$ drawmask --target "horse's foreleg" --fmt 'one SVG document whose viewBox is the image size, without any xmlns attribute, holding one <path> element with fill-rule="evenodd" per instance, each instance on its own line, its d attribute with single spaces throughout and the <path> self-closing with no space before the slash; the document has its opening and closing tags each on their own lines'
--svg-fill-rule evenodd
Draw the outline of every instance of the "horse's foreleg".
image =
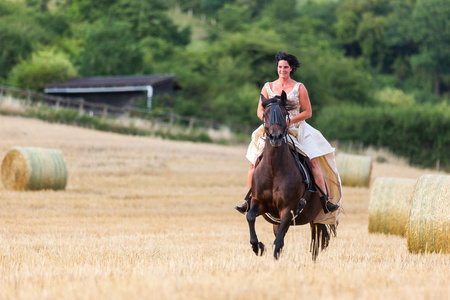
<svg viewBox="0 0 450 300">
<path fill-rule="evenodd" d="M 275 236 L 275 238 L 277 234 L 280 226 L 279 224 L 273 224 L 273 231 Z"/>
<path fill-rule="evenodd" d="M 256 234 L 255 225 L 256 218 L 259 214 L 259 208 L 257 204 L 252 203 L 250 208 L 246 215 L 247 220 L 249 225 L 250 233 L 250 243 L 252 246 L 253 251 L 257 256 L 258 254 L 262 256 L 265 248 L 263 243 L 259 242 Z"/>
<path fill-rule="evenodd" d="M 282 249 L 284 245 L 284 238 L 289 228 L 290 224 L 292 220 L 292 214 L 288 211 L 282 211 L 280 220 L 281 219 L 274 243 L 275 248 L 274 251 L 274 255 L 275 259 L 278 259 L 280 255 Z"/>
</svg>

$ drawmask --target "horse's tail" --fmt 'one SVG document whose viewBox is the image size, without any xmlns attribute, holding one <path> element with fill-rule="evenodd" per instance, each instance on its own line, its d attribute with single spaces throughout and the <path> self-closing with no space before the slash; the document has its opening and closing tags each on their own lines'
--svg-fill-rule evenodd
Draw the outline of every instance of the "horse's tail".
<svg viewBox="0 0 450 300">
<path fill-rule="evenodd" d="M 331 234 L 336 237 L 336 225 L 328 225 L 317 223 L 311 223 L 311 238 L 310 251 L 312 254 L 312 260 L 315 261 L 320 251 L 328 247 Z"/>
</svg>

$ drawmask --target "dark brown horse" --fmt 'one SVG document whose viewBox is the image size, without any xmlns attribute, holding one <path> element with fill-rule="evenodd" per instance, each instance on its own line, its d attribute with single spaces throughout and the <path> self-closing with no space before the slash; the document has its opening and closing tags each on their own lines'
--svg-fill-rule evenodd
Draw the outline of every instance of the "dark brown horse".
<svg viewBox="0 0 450 300">
<path fill-rule="evenodd" d="M 310 223 L 312 236 L 310 249 L 314 261 L 317 257 L 320 248 L 327 248 L 330 236 L 328 229 L 335 233 L 335 227 L 312 223 L 322 209 L 317 191 L 310 191 L 311 185 L 308 189 L 304 175 L 313 177 L 307 172 L 301 172 L 287 142 L 287 118 L 289 118 L 285 92 L 283 90 L 282 95 L 267 99 L 262 95 L 262 105 L 264 109 L 263 123 L 266 134 L 264 154 L 255 169 L 252 181 L 252 196 L 249 209 L 246 215 L 250 230 L 250 242 L 256 255 L 262 255 L 265 248 L 264 244 L 258 241 L 255 229 L 255 218 L 261 215 L 269 222 L 273 224 L 273 230 L 276 237 L 274 243 L 274 257 L 278 259 L 284 244 L 284 238 L 290 225 L 304 225 Z"/>
</svg>

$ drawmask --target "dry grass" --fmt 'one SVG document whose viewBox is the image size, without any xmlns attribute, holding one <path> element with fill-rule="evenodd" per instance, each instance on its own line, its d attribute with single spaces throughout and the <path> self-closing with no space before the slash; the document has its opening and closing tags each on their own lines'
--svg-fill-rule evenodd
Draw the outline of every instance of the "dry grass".
<svg viewBox="0 0 450 300">
<path fill-rule="evenodd" d="M 26 108 L 27 107 L 22 104 L 23 101 L 18 100 L 9 96 L 5 96 L 3 95 L 0 99 L 0 111 L 6 111 L 11 114 L 21 114 L 25 113 L 26 109 Z"/>
<path fill-rule="evenodd" d="M 450 297 L 450 256 L 443 254 L 409 254 L 405 238 L 367 233 L 370 188 L 344 188 L 344 204 L 345 214 L 341 214 L 337 238 L 332 239 L 329 249 L 319 255 L 317 262 L 313 264 L 309 251 L 309 230 L 307 226 L 291 228 L 286 236 L 285 247 L 280 260 L 274 261 L 270 252 L 273 239 L 271 226 L 262 219 L 257 220 L 257 234 L 270 250 L 264 257 L 254 257 L 249 244 L 248 227 L 244 217 L 232 209 L 244 197 L 248 164 L 245 159 L 246 148 L 176 142 L 142 137 L 130 137 L 61 125 L 53 125 L 35 120 L 0 116 L 0 154 L 2 158 L 12 146 L 28 146 L 61 149 L 70 175 L 65 191 L 43 191 L 29 192 L 7 191 L 0 185 L 0 299 L 277 299 L 286 298 L 343 299 L 445 299 Z M 420 170 L 399 165 L 375 164 L 371 176 L 417 178 L 431 170 Z"/>
</svg>

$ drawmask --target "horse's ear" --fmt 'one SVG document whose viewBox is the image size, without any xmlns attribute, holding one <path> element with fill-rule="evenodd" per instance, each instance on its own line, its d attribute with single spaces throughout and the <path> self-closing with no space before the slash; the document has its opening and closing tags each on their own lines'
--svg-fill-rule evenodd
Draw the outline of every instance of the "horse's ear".
<svg viewBox="0 0 450 300">
<path fill-rule="evenodd" d="M 286 104 L 287 98 L 286 92 L 283 90 L 281 94 L 281 100 L 283 104 Z"/>
<path fill-rule="evenodd" d="M 265 97 L 262 93 L 261 95 L 261 103 L 264 108 L 265 108 L 266 104 L 267 106 L 268 99 L 266 98 Z"/>
</svg>

